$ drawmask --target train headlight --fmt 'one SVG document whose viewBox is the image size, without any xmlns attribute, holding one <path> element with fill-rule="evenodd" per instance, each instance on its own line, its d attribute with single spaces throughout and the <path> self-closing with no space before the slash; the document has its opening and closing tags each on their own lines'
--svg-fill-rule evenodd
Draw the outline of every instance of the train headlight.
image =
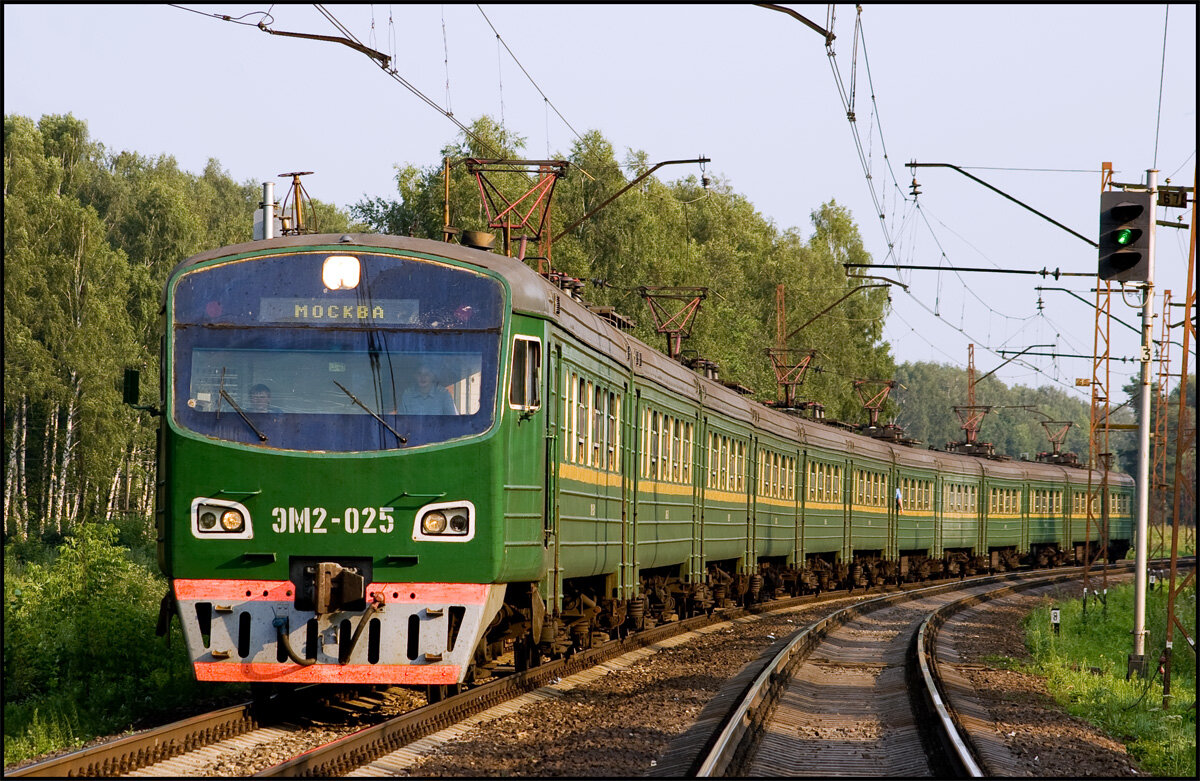
<svg viewBox="0 0 1200 781">
<path fill-rule="evenodd" d="M 447 526 L 447 521 L 446 516 L 441 512 L 437 511 L 433 511 L 426 514 L 421 521 L 421 529 L 426 534 L 440 534 L 446 530 Z"/>
<path fill-rule="evenodd" d="M 359 284 L 361 273 L 360 263 L 357 257 L 332 255 L 326 258 L 322 267 L 322 280 L 325 287 L 329 290 L 348 290 L 356 288 Z"/>
<path fill-rule="evenodd" d="M 246 507 L 236 502 L 226 500 L 197 497 L 191 502 L 191 524 L 193 536 L 203 539 L 253 539 L 251 517 Z"/>
<path fill-rule="evenodd" d="M 417 512 L 414 525 L 413 539 L 419 541 L 464 542 L 473 539 L 475 528 L 475 509 L 472 503 L 465 501 L 455 501 L 426 505 Z"/>
<path fill-rule="evenodd" d="M 221 525 L 224 530 L 228 532 L 237 532 L 242 530 L 244 526 L 244 522 L 242 514 L 236 510 L 231 509 L 225 511 L 221 517 Z"/>
</svg>

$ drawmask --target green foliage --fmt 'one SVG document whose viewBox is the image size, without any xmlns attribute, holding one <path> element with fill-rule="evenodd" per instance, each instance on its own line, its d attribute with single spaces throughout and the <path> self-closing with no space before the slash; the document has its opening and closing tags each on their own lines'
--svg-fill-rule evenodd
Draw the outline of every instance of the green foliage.
<svg viewBox="0 0 1200 781">
<path fill-rule="evenodd" d="M 181 170 L 172 156 L 146 157 L 132 151 L 110 152 L 89 137 L 86 123 L 69 115 L 47 115 L 37 121 L 11 114 L 4 121 L 4 357 L 5 539 L 59 538 L 83 518 L 124 516 L 149 521 L 152 501 L 154 422 L 123 405 L 118 387 L 123 368 L 141 368 L 143 400 L 153 402 L 158 396 L 161 289 L 172 267 L 201 250 L 251 240 L 253 213 L 262 194 L 256 183 L 237 183 L 212 159 L 200 175 Z M 320 229 L 331 232 L 365 230 L 339 208 L 314 200 L 313 207 Z"/>
<path fill-rule="evenodd" d="M 1064 391 L 1048 386 L 1033 388 L 1021 386 L 1008 387 L 993 376 L 986 378 L 976 386 L 976 404 L 1008 408 L 994 410 L 984 419 L 978 440 L 993 443 L 997 453 L 1017 458 L 1026 453 L 1032 460 L 1037 453 L 1050 451 L 1049 433 L 1041 421 L 1068 422 L 1072 424 L 1060 449 L 1078 454 L 1081 462 L 1086 461 L 1089 445 L 1090 410 L 1087 404 Z M 960 367 L 934 363 L 902 363 L 897 369 L 896 379 L 900 385 L 891 393 L 898 406 L 896 423 L 904 428 L 907 436 L 938 448 L 944 448 L 948 442 L 961 442 L 965 437 L 953 408 L 967 405 L 966 371 Z M 1050 427 L 1056 434 L 1062 423 Z"/>
<path fill-rule="evenodd" d="M 1146 658 L 1152 677 L 1126 680 L 1127 658 L 1133 649 L 1130 634 L 1133 611 L 1133 586 L 1128 584 L 1109 589 L 1106 607 L 1090 599 L 1085 615 L 1082 600 L 1060 604 L 1061 633 L 1054 636 L 1049 619 L 1050 604 L 1035 610 L 1026 621 L 1027 643 L 1034 657 L 1034 672 L 1046 676 L 1050 694 L 1072 714 L 1095 724 L 1116 739 L 1122 740 L 1145 772 L 1155 776 L 1195 777 L 1196 773 L 1196 657 L 1177 631 L 1172 663 L 1170 708 L 1163 710 L 1163 682 L 1156 670 L 1166 631 L 1166 589 L 1150 589 L 1147 594 L 1146 609 L 1148 637 L 1145 647 Z M 1194 585 L 1178 594 L 1175 610 L 1191 637 L 1196 637 L 1196 594 Z"/>
<path fill-rule="evenodd" d="M 1180 385 L 1176 385 L 1167 395 L 1164 406 L 1160 393 L 1160 385 L 1156 381 L 1151 388 L 1151 434 L 1156 438 L 1162 415 L 1165 411 L 1166 427 L 1165 477 L 1168 489 L 1160 494 L 1156 492 L 1153 499 L 1162 505 L 1151 508 L 1152 517 L 1172 517 L 1175 502 L 1174 491 L 1175 464 L 1177 455 L 1176 444 L 1179 428 Z M 1184 519 L 1196 519 L 1195 492 L 1186 490 L 1186 486 L 1196 486 L 1196 450 L 1193 446 L 1184 448 L 1180 462 L 1181 481 L 1185 488 L 1179 498 L 1179 516 Z M 1111 447 L 1117 454 L 1118 461 L 1127 472 L 1136 473 L 1138 460 L 1138 440 L 1136 431 L 1118 432 L 1111 442 Z M 1130 402 L 1127 407 L 1132 410 L 1132 418 L 1140 423 L 1140 400 L 1141 386 L 1137 377 L 1133 377 L 1122 388 Z M 1188 425 L 1194 426 L 1196 418 L 1196 377 L 1194 373 L 1187 376 L 1187 391 L 1185 437 Z"/>
<path fill-rule="evenodd" d="M 776 340 L 776 287 L 785 285 L 787 330 L 791 332 L 859 285 L 843 271 L 842 262 L 870 262 L 849 211 L 831 201 L 812 212 L 813 235 L 806 241 L 793 231 L 781 232 L 720 178 L 701 183 L 693 175 L 670 183 L 650 176 L 597 210 L 652 166 L 645 153 L 628 150 L 623 167 L 610 143 L 593 129 L 576 141 L 566 157 L 569 172 L 556 186 L 548 233 L 555 237 L 586 214 L 596 213 L 551 244 L 552 267 L 593 284 L 584 295 L 590 304 L 613 306 L 637 322 L 635 335 L 658 349 L 665 349 L 665 337 L 657 333 L 653 313 L 639 293 L 640 286 L 707 287 L 707 293 L 683 350 L 719 363 L 721 378 L 750 387 L 761 401 L 777 397 L 774 369 L 765 352 Z M 817 349 L 820 371 L 811 371 L 799 398 L 820 400 L 830 417 L 859 421 L 864 416 L 852 388 L 853 379 L 889 379 L 894 369 L 886 343 L 880 341 L 887 294 L 875 289 L 857 293 L 798 333 L 787 345 L 795 349 Z M 445 220 L 447 180 L 443 162 L 426 168 L 397 166 L 397 199 L 367 198 L 351 208 L 352 215 L 381 231 L 440 239 Z M 487 230 L 488 215 L 481 202 L 478 185 L 461 161 L 467 157 L 519 157 L 525 142 L 485 116 L 470 126 L 473 136 L 440 150 L 449 161 L 449 210 L 451 226 L 463 230 Z M 530 188 L 532 180 L 518 174 L 488 175 L 502 193 L 514 199 Z"/>
<path fill-rule="evenodd" d="M 166 591 L 166 583 L 144 566 L 131 561 L 128 550 L 115 544 L 119 531 L 110 525 L 84 523 L 50 556 L 33 548 L 36 560 L 22 560 L 16 545 L 5 548 L 4 652 L 5 764 L 49 750 L 82 743 L 96 735 L 123 730 L 136 720 L 205 695 L 195 683 L 176 621 L 170 639 L 154 636 L 161 598 Z"/>
</svg>

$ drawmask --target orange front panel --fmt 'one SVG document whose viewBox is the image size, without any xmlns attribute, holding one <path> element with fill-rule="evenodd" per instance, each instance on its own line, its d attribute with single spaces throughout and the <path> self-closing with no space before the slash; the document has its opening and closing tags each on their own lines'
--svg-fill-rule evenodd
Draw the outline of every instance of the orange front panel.
<svg viewBox="0 0 1200 781">
<path fill-rule="evenodd" d="M 452 684 L 458 681 L 461 668 L 457 665 L 346 665 L 318 664 L 304 666 L 288 663 L 195 662 L 194 667 L 197 680 L 216 682 L 282 683 L 297 684 L 326 683 L 355 684 Z"/>
<path fill-rule="evenodd" d="M 288 581 L 251 581 L 204 579 L 175 579 L 174 584 L 176 597 L 180 600 L 207 600 L 268 601 L 293 601 L 294 585 Z M 419 600 L 427 603 L 481 604 L 485 601 L 488 591 L 487 584 L 421 583 L 374 583 L 369 585 L 367 590 L 370 595 L 381 591 L 387 601 L 411 602 Z"/>
</svg>

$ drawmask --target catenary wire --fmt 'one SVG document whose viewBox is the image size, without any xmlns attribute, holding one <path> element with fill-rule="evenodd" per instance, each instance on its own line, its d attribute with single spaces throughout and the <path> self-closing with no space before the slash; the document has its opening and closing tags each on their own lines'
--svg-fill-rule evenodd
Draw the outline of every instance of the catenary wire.
<svg viewBox="0 0 1200 781">
<path fill-rule="evenodd" d="M 1160 81 L 1156 122 L 1153 162 L 1153 168 L 1157 170 L 1157 160 L 1162 111 L 1162 105 L 1163 87 L 1165 80 L 1165 63 L 1170 4 L 1165 5 L 1164 24 L 1164 28 L 1162 50 L 1162 59 L 1160 67 Z"/>
<path fill-rule="evenodd" d="M 895 257 L 896 244 L 888 227 L 884 211 L 880 206 L 880 200 L 874 186 L 867 157 L 863 150 L 861 137 L 853 117 L 853 97 L 847 95 L 846 89 L 836 62 L 836 55 L 833 49 L 831 40 L 827 44 L 827 51 L 830 61 L 836 87 L 851 126 L 852 134 L 861 165 L 862 165 L 867 182 L 869 193 L 879 216 L 888 250 L 885 260 L 890 259 L 894 266 L 900 265 Z M 879 125 L 880 142 L 884 149 L 884 158 L 887 163 L 887 168 L 894 185 L 903 199 L 907 201 L 891 167 L 883 139 L 881 122 L 876 108 L 874 115 L 875 120 Z M 1032 321 L 1035 315 L 1023 318 L 1010 316 L 997 311 L 981 299 L 965 282 L 960 275 L 956 273 L 965 290 L 978 300 L 991 312 L 1007 319 Z M 867 65 L 868 81 L 870 85 L 870 72 L 865 43 L 865 37 L 861 33 L 861 8 L 856 18 L 856 47 L 860 36 L 863 43 L 864 60 Z M 936 311 L 931 309 L 910 290 L 904 291 L 919 305 L 934 316 L 944 321 Z M 922 219 L 937 244 L 942 248 L 933 229 L 929 224 L 928 220 L 922 211 Z M 964 328 L 947 324 L 964 335 L 974 339 Z M 986 341 L 974 340 L 984 349 L 994 352 L 988 345 Z M 1057 382 L 1057 380 L 1036 367 L 1030 366 L 1032 370 L 1043 374 L 1053 381 Z M 875 102 L 874 88 L 872 83 L 872 101 Z M 914 333 L 918 333 L 924 341 L 929 342 L 913 328 Z M 1075 389 L 1060 382 L 1063 386 Z M 832 13 L 829 21 L 832 23 Z M 947 257 L 943 251 L 942 256 Z M 894 308 L 892 314 L 896 314 Z"/>
<path fill-rule="evenodd" d="M 554 105 L 522 64 L 502 37 L 481 7 L 476 5 L 479 11 L 501 44 L 541 96 L 545 102 L 581 142 L 582 137 Z"/>
</svg>

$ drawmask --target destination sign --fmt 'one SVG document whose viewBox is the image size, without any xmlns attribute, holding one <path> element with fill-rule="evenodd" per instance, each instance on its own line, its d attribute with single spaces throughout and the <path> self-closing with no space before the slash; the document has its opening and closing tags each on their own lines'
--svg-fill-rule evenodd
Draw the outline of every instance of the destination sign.
<svg viewBox="0 0 1200 781">
<path fill-rule="evenodd" d="M 379 299 L 364 303 L 356 301 L 339 302 L 316 298 L 260 298 L 259 317 L 260 322 L 285 323 L 303 323 L 369 325 L 399 325 L 416 323 L 420 312 L 419 299 Z"/>
</svg>

